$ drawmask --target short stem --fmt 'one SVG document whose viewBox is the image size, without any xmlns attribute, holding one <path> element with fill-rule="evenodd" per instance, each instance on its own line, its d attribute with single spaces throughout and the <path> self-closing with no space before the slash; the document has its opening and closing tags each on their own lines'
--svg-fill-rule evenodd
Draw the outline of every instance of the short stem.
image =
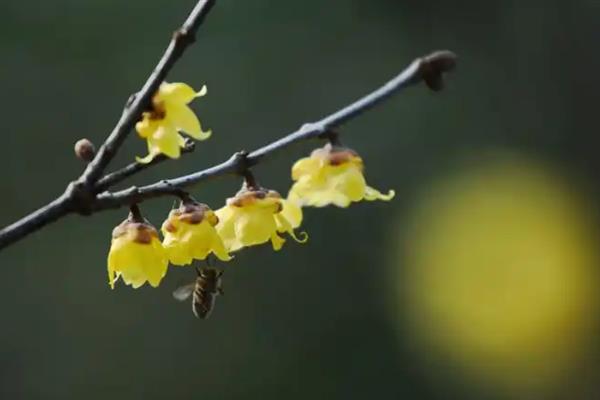
<svg viewBox="0 0 600 400">
<path fill-rule="evenodd" d="M 133 222 L 137 222 L 141 223 L 146 221 L 145 220 L 137 203 L 131 205 L 130 208 L 129 220 Z"/>
<path fill-rule="evenodd" d="M 327 130 L 323 135 L 324 138 L 326 138 L 332 147 L 342 147 L 342 143 L 340 139 L 340 135 L 337 131 L 331 130 Z"/>
<path fill-rule="evenodd" d="M 243 175 L 246 187 L 251 190 L 258 190 L 260 187 L 254 175 L 250 169 L 246 169 L 243 171 Z"/>
<path fill-rule="evenodd" d="M 185 191 L 181 191 L 178 195 L 178 196 L 180 199 L 182 204 L 196 204 L 197 202 L 189 193 Z"/>
</svg>

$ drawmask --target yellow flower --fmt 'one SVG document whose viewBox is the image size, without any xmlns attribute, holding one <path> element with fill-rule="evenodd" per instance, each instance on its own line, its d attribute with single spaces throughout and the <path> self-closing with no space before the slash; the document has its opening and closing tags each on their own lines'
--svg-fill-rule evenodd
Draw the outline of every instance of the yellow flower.
<svg viewBox="0 0 600 400">
<path fill-rule="evenodd" d="M 305 232 L 303 239 L 298 239 L 293 230 L 301 225 L 302 217 L 302 212 L 299 206 L 282 198 L 278 192 L 261 188 L 248 188 L 244 187 L 236 196 L 228 199 L 226 205 L 215 212 L 219 219 L 219 223 L 216 228 L 229 251 L 235 251 L 245 247 L 264 243 L 270 240 L 274 249 L 279 251 L 286 240 L 281 237 L 279 233 L 287 233 L 297 241 L 303 243 L 308 239 Z"/>
<path fill-rule="evenodd" d="M 170 262 L 175 265 L 189 265 L 194 259 L 203 260 L 212 252 L 221 260 L 226 261 L 231 259 L 222 241 L 215 228 L 219 220 L 213 211 L 206 205 L 190 201 L 183 202 L 178 209 L 172 210 L 162 226 L 164 237 L 163 244 Z"/>
<path fill-rule="evenodd" d="M 328 145 L 313 151 L 310 157 L 302 158 L 295 163 L 292 169 L 292 178 L 295 182 L 290 190 L 288 199 L 302 206 L 310 206 L 321 207 L 331 204 L 341 207 L 348 207 L 351 202 L 381 200 L 390 201 L 396 193 L 391 189 L 387 194 L 383 194 L 377 190 L 367 185 L 363 173 L 364 166 L 361 157 L 351 149 Z"/>
<path fill-rule="evenodd" d="M 204 140 L 211 136 L 211 131 L 203 131 L 197 117 L 188 105 L 194 98 L 204 96 L 207 90 L 205 85 L 198 93 L 188 85 L 183 83 L 166 83 L 161 84 L 159 89 L 152 99 L 152 110 L 143 113 L 142 118 L 136 125 L 136 129 L 140 137 L 147 140 L 149 154 L 144 158 L 136 158 L 139 163 L 148 163 L 157 155 L 162 153 L 171 158 L 179 158 L 183 146 L 185 142 L 179 132 L 183 132 L 197 140 Z"/>
<path fill-rule="evenodd" d="M 138 288 L 148 281 L 152 287 L 157 287 L 167 271 L 168 261 L 165 252 L 159 239 L 157 230 L 147 222 L 136 222 L 131 216 L 113 230 L 111 246 L 108 257 L 108 269 L 109 285 L 113 288 L 117 279 L 121 276 L 125 284 Z"/>
</svg>

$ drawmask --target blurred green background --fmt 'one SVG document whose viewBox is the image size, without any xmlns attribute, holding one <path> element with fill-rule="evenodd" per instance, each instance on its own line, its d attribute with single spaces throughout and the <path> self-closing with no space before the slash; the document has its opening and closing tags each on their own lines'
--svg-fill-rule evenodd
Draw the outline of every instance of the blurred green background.
<svg viewBox="0 0 600 400">
<path fill-rule="evenodd" d="M 597 115 L 600 61 L 600 2 L 594 0 L 498 1 L 416 1 L 366 0 L 245 1 L 219 0 L 198 35 L 198 40 L 172 72 L 169 80 L 208 85 L 208 95 L 192 105 L 214 137 L 199 144 L 194 154 L 134 177 L 138 184 L 197 170 L 222 160 L 238 149 L 253 149 L 341 107 L 391 78 L 415 57 L 446 47 L 460 55 L 459 66 L 442 94 L 432 94 L 423 87 L 413 88 L 344 127 L 344 141 L 364 156 L 369 184 L 381 189 L 395 188 L 394 202 L 360 203 L 348 209 L 307 209 L 304 226 L 311 236 L 306 246 L 290 242 L 277 254 L 267 246 L 243 251 L 225 270 L 225 292 L 209 321 L 194 320 L 190 306 L 172 301 L 171 290 L 193 275 L 190 269 L 172 269 L 158 289 L 108 288 L 105 262 L 112 228 L 125 217 L 124 209 L 88 217 L 70 216 L 1 252 L 0 399 L 165 399 L 360 399 L 364 398 L 465 399 L 594 399 L 600 394 L 597 292 L 596 216 L 598 197 Z M 128 96 L 142 85 L 175 29 L 195 2 L 87 0 L 22 1 L 3 0 L 0 34 L 3 129 L 0 224 L 4 226 L 56 196 L 82 169 L 71 148 L 81 136 L 100 144 L 115 123 Z M 318 143 L 304 143 L 256 168 L 262 184 L 286 193 L 292 161 L 308 153 Z M 194 196 L 217 209 L 241 182 L 225 178 L 193 189 Z M 146 152 L 144 143 L 132 134 L 112 166 L 117 167 Z M 143 205 L 146 216 L 159 226 L 173 201 L 161 199 Z"/>
</svg>

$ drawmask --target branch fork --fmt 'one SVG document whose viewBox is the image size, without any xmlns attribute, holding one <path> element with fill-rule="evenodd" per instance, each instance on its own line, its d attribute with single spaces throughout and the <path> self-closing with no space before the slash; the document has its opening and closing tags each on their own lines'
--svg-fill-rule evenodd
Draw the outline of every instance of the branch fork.
<svg viewBox="0 0 600 400">
<path fill-rule="evenodd" d="M 172 68 L 186 50 L 195 40 L 196 31 L 217 0 L 199 0 L 180 29 L 176 30 L 164 54 L 140 91 L 130 96 L 117 123 L 94 157 L 87 165 L 80 177 L 70 183 L 62 194 L 46 205 L 8 226 L 0 231 L 0 250 L 51 223 L 71 213 L 88 215 L 105 210 L 123 207 L 137 207 L 138 203 L 157 197 L 174 196 L 184 200 L 188 198 L 187 188 L 202 182 L 227 175 L 239 175 L 244 177 L 247 184 L 257 185 L 250 169 L 271 155 L 298 142 L 315 139 L 326 139 L 333 145 L 339 144 L 339 135 L 335 129 L 406 88 L 422 81 L 434 92 L 443 89 L 443 75 L 456 66 L 456 56 L 450 51 L 436 51 L 424 57 L 418 58 L 399 74 L 381 87 L 343 108 L 315 122 L 307 123 L 297 130 L 251 152 L 240 151 L 221 163 L 193 173 L 143 186 L 132 186 L 127 189 L 116 191 L 109 191 L 112 187 L 137 173 L 167 160 L 166 156 L 160 155 L 147 164 L 133 163 L 111 173 L 103 174 L 107 167 L 117 153 L 127 136 L 150 104 L 152 98 Z M 195 145 L 190 139 L 181 151 L 185 154 L 193 152 Z"/>
</svg>

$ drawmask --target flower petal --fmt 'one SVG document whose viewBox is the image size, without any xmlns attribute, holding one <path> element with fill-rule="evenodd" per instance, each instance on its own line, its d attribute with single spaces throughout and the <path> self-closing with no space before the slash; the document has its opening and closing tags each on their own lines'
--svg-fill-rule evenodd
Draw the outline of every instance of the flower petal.
<svg viewBox="0 0 600 400">
<path fill-rule="evenodd" d="M 321 162 L 317 159 L 313 157 L 305 157 L 295 162 L 292 168 L 292 178 L 295 182 L 301 177 L 305 175 L 312 175 L 316 173 L 320 166 Z"/>
<path fill-rule="evenodd" d="M 158 121 L 150 119 L 150 113 L 144 112 L 141 120 L 136 123 L 135 128 L 138 134 L 142 138 L 146 138 L 152 136 L 152 135 L 158 127 Z"/>
<path fill-rule="evenodd" d="M 137 163 L 145 164 L 150 163 L 158 153 L 152 154 L 153 153 L 149 153 L 149 154 L 143 157 L 136 156 L 135 158 Z"/>
<path fill-rule="evenodd" d="M 211 135 L 212 131 L 203 131 L 199 120 L 194 112 L 187 106 L 182 106 L 179 105 L 175 106 L 167 107 L 167 117 L 177 129 L 184 132 L 196 140 L 207 140 Z"/>
<path fill-rule="evenodd" d="M 281 237 L 280 237 L 276 232 L 272 234 L 270 238 L 271 240 L 272 246 L 275 251 L 279 251 L 282 247 L 286 240 Z"/>
<path fill-rule="evenodd" d="M 267 242 L 271 236 L 277 229 L 275 220 L 271 211 L 258 208 L 251 209 L 253 210 L 242 209 L 238 217 L 235 222 L 235 237 L 245 246 L 251 246 Z"/>
<path fill-rule="evenodd" d="M 183 83 L 169 83 L 163 82 L 160 87 L 155 97 L 156 101 L 167 103 L 189 104 L 195 97 L 203 96 L 206 92 L 206 85 L 201 88 L 200 92 L 196 92 L 190 85 Z"/>
<path fill-rule="evenodd" d="M 295 200 L 289 200 L 289 197 L 288 200 L 282 199 L 282 203 L 283 207 L 279 214 L 283 217 L 288 221 L 292 228 L 296 228 L 300 226 L 303 218 L 303 213 L 301 208 Z"/>
<path fill-rule="evenodd" d="M 133 242 L 125 235 L 123 238 L 113 239 L 108 259 L 109 283 L 114 288 L 114 281 L 120 276 L 125 284 L 130 285 L 134 288 L 139 288 L 147 281 L 156 288 L 166 273 L 168 265 L 161 243 L 157 238 L 153 238 L 151 243 L 144 244 Z"/>
<path fill-rule="evenodd" d="M 369 201 L 378 200 L 389 201 L 394 198 L 395 194 L 395 190 L 389 190 L 387 194 L 383 194 L 377 190 L 369 186 L 366 186 L 365 194 L 364 198 Z"/>
<path fill-rule="evenodd" d="M 181 136 L 171 124 L 161 124 L 155 133 L 147 139 L 149 151 L 151 153 L 160 153 L 164 154 L 170 158 L 176 159 L 180 157 L 181 151 L 181 145 L 183 141 Z"/>
<path fill-rule="evenodd" d="M 213 254 L 222 261 L 230 261 L 232 258 L 228 253 L 222 240 L 219 235 L 215 234 L 212 241 L 211 246 Z"/>
<path fill-rule="evenodd" d="M 364 198 L 366 190 L 366 182 L 361 171 L 354 166 L 349 165 L 342 173 L 333 180 L 332 185 L 332 189 L 343 194 L 351 201 L 356 202 L 361 200 Z"/>
<path fill-rule="evenodd" d="M 220 238 L 221 238 L 226 249 L 231 252 L 237 250 L 242 247 L 235 235 L 235 220 L 237 216 L 237 208 L 235 207 L 226 205 L 220 209 L 215 211 L 215 215 L 217 215 L 219 221 L 215 228 Z"/>
</svg>

